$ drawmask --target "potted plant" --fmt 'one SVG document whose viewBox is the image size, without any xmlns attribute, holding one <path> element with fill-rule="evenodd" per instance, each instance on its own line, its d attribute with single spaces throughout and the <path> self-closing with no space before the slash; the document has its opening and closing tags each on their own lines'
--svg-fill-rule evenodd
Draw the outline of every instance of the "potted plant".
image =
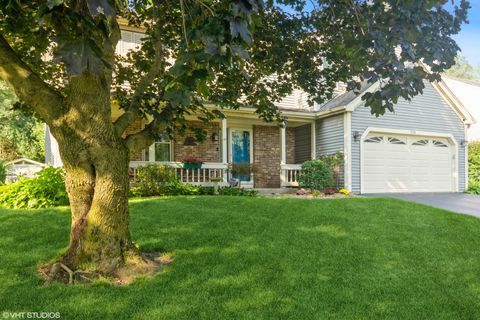
<svg viewBox="0 0 480 320">
<path fill-rule="evenodd" d="M 229 170 L 232 177 L 244 177 L 246 178 L 251 176 L 249 175 L 255 174 L 255 166 L 254 164 L 246 163 L 230 163 L 229 166 Z"/>
<path fill-rule="evenodd" d="M 184 170 L 185 169 L 197 169 L 201 168 L 203 163 L 204 163 L 201 159 L 194 157 L 187 157 L 182 160 Z"/>
</svg>

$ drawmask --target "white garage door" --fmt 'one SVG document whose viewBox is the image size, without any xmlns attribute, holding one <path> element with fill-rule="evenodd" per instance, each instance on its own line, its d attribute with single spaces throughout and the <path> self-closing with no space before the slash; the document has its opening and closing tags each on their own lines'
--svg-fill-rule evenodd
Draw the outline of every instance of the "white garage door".
<svg viewBox="0 0 480 320">
<path fill-rule="evenodd" d="M 452 145 L 448 139 L 416 136 L 405 136 L 375 133 L 370 133 L 363 141 L 362 192 L 367 193 L 402 192 L 447 192 L 454 191 L 454 156 Z"/>
</svg>

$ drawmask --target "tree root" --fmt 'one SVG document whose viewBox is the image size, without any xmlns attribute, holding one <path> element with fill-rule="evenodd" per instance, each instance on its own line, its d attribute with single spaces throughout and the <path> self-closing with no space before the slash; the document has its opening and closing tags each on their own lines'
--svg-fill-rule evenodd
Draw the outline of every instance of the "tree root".
<svg viewBox="0 0 480 320">
<path fill-rule="evenodd" d="M 62 263 L 58 263 L 60 266 L 61 267 L 67 272 L 68 272 L 69 278 L 69 282 L 67 283 L 72 284 L 73 284 L 73 280 L 74 272 L 72 270 Z"/>
<path fill-rule="evenodd" d="M 104 279 L 113 284 L 124 285 L 131 283 L 137 278 L 143 276 L 152 276 L 159 272 L 163 266 L 172 262 L 172 258 L 168 255 L 157 253 L 145 253 L 141 255 L 141 259 L 131 259 L 119 267 L 112 274 L 104 274 L 97 271 L 74 270 L 61 261 L 54 262 L 45 264 L 39 267 L 38 271 L 45 284 L 57 282 L 63 283 L 69 285 L 90 283 L 95 280 L 100 279 Z"/>
<path fill-rule="evenodd" d="M 44 284 L 50 284 L 48 283 L 58 282 L 66 284 L 71 285 L 79 283 L 90 283 L 95 279 L 99 277 L 99 274 L 94 272 L 89 272 L 82 270 L 76 270 L 74 271 L 62 262 L 57 262 L 53 263 L 49 263 L 44 265 L 39 268 L 40 277 L 44 280 Z"/>
</svg>

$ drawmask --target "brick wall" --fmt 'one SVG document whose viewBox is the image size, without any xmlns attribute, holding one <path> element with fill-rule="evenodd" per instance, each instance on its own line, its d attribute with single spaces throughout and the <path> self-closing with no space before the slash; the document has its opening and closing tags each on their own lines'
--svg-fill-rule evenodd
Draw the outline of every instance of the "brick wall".
<svg viewBox="0 0 480 320">
<path fill-rule="evenodd" d="M 281 160 L 280 145 L 280 129 L 276 126 L 253 126 L 253 146 L 255 169 L 254 187 L 259 188 L 276 188 L 280 187 L 280 164 Z M 286 159 L 287 163 L 291 164 L 295 163 L 295 132 L 294 128 L 287 128 L 286 133 Z"/>
<path fill-rule="evenodd" d="M 280 171 L 280 133 L 278 127 L 274 126 L 253 126 L 253 147 L 255 170 L 254 183 L 254 187 L 259 188 L 265 187 L 276 188 L 280 186 L 280 179 L 279 175 Z"/>
<path fill-rule="evenodd" d="M 174 146 L 173 148 L 174 152 L 174 161 L 180 161 L 189 156 L 193 156 L 201 159 L 206 162 L 220 162 L 220 139 L 217 141 L 212 141 L 212 135 L 215 133 L 220 134 L 220 127 L 219 123 L 209 123 L 207 124 L 199 121 L 195 121 L 191 123 L 191 127 L 201 128 L 205 129 L 207 134 L 205 141 L 195 146 L 185 146 L 184 143 L 186 137 L 195 135 L 188 133 L 184 136 L 179 136 L 175 137 L 173 142 Z"/>
</svg>

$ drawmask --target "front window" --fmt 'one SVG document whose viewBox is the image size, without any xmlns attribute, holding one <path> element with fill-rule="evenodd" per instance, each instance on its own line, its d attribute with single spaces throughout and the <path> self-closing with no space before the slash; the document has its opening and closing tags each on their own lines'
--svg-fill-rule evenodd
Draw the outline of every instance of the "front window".
<svg viewBox="0 0 480 320">
<path fill-rule="evenodd" d="M 149 148 L 144 150 L 144 157 L 145 161 L 156 162 L 166 162 L 171 161 L 171 142 L 167 135 L 162 135 L 159 139 L 152 144 Z"/>
</svg>

